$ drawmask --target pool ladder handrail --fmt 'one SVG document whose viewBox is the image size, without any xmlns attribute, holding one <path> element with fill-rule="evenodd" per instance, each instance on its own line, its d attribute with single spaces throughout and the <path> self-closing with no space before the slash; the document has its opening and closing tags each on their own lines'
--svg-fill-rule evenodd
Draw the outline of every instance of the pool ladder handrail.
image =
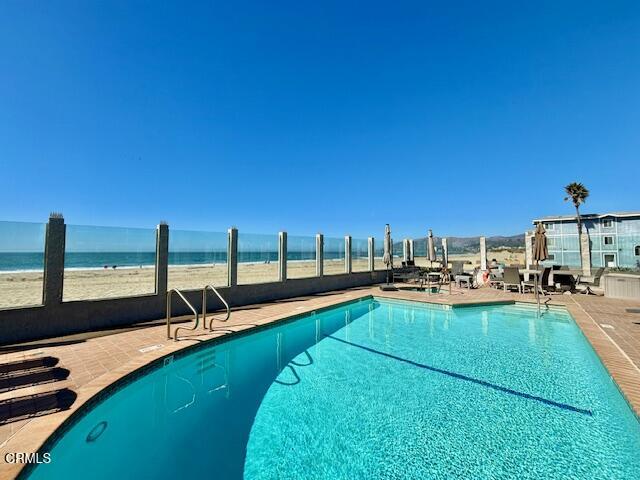
<svg viewBox="0 0 640 480">
<path fill-rule="evenodd" d="M 207 329 L 206 321 L 207 309 L 207 290 L 210 289 L 218 298 L 222 302 L 225 307 L 226 311 L 226 317 L 221 321 L 225 322 L 229 319 L 231 314 L 229 305 L 214 286 L 208 284 L 203 288 L 202 293 L 202 313 L 203 325 L 204 329 Z M 212 328 L 213 321 L 216 317 L 212 317 L 209 323 L 208 330 L 212 332 Z"/>
<path fill-rule="evenodd" d="M 178 331 L 181 329 L 195 331 L 199 324 L 199 314 L 190 302 L 186 298 L 180 290 L 175 287 L 167 292 L 166 316 L 167 320 L 167 333 L 168 339 L 172 338 L 176 341 L 178 341 Z M 172 314 L 171 301 L 174 292 L 178 295 L 194 314 L 195 323 L 193 327 L 177 327 L 174 332 L 174 337 L 171 336 L 171 318 Z"/>
</svg>

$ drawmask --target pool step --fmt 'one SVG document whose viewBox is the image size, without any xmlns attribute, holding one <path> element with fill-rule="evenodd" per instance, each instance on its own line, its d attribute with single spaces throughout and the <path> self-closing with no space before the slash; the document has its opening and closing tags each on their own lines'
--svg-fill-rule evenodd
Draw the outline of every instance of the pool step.
<svg viewBox="0 0 640 480">
<path fill-rule="evenodd" d="M 0 364 L 0 376 L 6 374 L 17 371 L 21 371 L 42 368 L 53 367 L 59 363 L 59 359 L 51 356 L 44 356 L 24 360 L 20 360 L 6 363 Z"/>
<path fill-rule="evenodd" d="M 13 370 L 6 373 L 0 374 L 0 393 L 19 389 L 36 385 L 46 384 L 67 379 L 70 373 L 69 369 L 58 367 L 41 367 L 37 368 L 32 368 L 25 370 Z"/>
<path fill-rule="evenodd" d="M 68 409 L 74 402 L 78 395 L 69 388 L 59 388 L 54 390 L 35 393 L 17 397 L 0 400 L 0 425 L 36 417 L 46 415 Z"/>
</svg>

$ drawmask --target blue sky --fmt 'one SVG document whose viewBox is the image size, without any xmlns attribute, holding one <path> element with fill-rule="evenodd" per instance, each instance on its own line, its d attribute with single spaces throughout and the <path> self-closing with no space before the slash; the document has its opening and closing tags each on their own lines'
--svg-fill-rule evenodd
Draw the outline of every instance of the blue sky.
<svg viewBox="0 0 640 480">
<path fill-rule="evenodd" d="M 0 3 L 0 220 L 44 221 L 51 210 L 63 212 L 68 223 L 149 227 L 164 219 L 174 228 L 222 231 L 234 224 L 242 231 L 269 233 L 284 229 L 292 234 L 381 235 L 386 222 L 391 222 L 395 237 L 424 235 L 429 227 L 438 235 L 515 234 L 523 231 L 535 216 L 571 213 L 571 206 L 563 201 L 563 184 L 582 180 L 592 192 L 584 211 L 639 210 L 640 158 L 640 3 L 635 1 L 589 2 L 344 2 L 52 2 L 7 0 Z"/>
</svg>

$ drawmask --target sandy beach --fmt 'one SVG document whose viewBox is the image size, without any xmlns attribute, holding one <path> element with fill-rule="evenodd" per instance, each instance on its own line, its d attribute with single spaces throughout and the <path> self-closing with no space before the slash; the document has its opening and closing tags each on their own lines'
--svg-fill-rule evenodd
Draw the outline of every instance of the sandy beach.
<svg viewBox="0 0 640 480">
<path fill-rule="evenodd" d="M 155 269 L 151 267 L 137 268 L 70 270 L 65 270 L 63 301 L 130 296 L 155 293 Z M 0 308 L 6 308 L 42 304 L 42 272 L 13 272 L 0 274 Z M 201 288 L 206 284 L 217 286 L 227 285 L 227 264 L 195 266 L 169 266 L 169 288 L 190 289 Z M 272 282 L 278 280 L 278 262 L 266 263 L 242 263 L 238 265 L 238 284 L 246 284 Z M 288 278 L 302 278 L 315 276 L 315 261 L 294 261 L 287 264 Z M 499 262 L 509 264 L 524 264 L 524 253 L 513 253 L 505 251 L 490 252 L 488 254 L 489 261 L 494 258 Z M 344 260 L 325 260 L 324 267 L 325 275 L 344 273 Z M 450 255 L 450 260 L 460 260 L 468 262 L 466 268 L 471 269 L 480 263 L 479 254 L 465 254 L 463 255 Z M 367 259 L 355 259 L 352 264 L 353 272 L 366 271 L 368 267 Z M 416 257 L 416 265 L 428 267 L 430 263 L 423 257 Z M 375 258 L 375 268 L 381 270 L 386 269 L 381 258 Z M 394 259 L 395 266 L 400 266 L 400 259 Z"/>
</svg>

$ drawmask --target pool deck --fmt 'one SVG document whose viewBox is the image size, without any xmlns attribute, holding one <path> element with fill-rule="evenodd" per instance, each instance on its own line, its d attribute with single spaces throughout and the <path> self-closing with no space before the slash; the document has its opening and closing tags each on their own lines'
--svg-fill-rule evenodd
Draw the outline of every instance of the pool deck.
<svg viewBox="0 0 640 480">
<path fill-rule="evenodd" d="M 183 331 L 185 339 L 177 342 L 166 338 L 166 325 L 160 324 L 134 328 L 78 335 L 0 349 L 0 365 L 12 362 L 27 362 L 51 356 L 56 362 L 55 366 L 62 374 L 60 379 L 52 378 L 49 382 L 0 392 L 0 401 L 10 414 L 9 400 L 31 396 L 32 410 L 22 402 L 19 411 L 55 411 L 41 416 L 32 416 L 0 425 L 0 479 L 14 478 L 25 465 L 5 463 L 5 454 L 12 452 L 36 452 L 50 434 L 92 397 L 105 388 L 142 367 L 162 357 L 203 342 L 276 323 L 311 311 L 368 296 L 410 300 L 458 306 L 512 302 L 535 302 L 532 294 L 508 293 L 488 288 L 472 290 L 453 288 L 451 295 L 446 289 L 440 295 L 404 290 L 384 292 L 377 287 L 364 287 L 235 308 L 228 322 L 214 321 L 214 331 L 206 334 L 201 325 L 197 332 Z M 640 308 L 640 302 L 581 295 L 551 295 L 549 305 L 566 306 L 610 373 L 636 414 L 640 416 L 640 314 L 626 311 Z M 77 397 L 68 409 L 59 411 L 45 400 L 38 400 L 38 395 L 62 389 L 76 393 Z"/>
</svg>

